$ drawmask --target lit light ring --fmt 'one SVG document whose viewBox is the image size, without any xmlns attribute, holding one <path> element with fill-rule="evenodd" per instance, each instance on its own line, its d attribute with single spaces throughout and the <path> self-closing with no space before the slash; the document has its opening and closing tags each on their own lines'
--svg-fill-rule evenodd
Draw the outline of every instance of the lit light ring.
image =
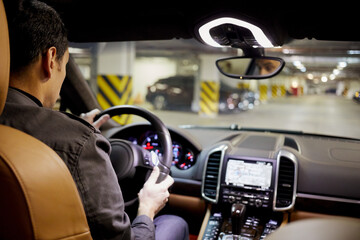
<svg viewBox="0 0 360 240">
<path fill-rule="evenodd" d="M 219 18 L 211 21 L 203 25 L 199 28 L 199 32 L 200 36 L 205 43 L 211 46 L 216 47 L 225 47 L 215 42 L 217 41 L 214 41 L 210 34 L 210 29 L 223 24 L 231 24 L 242 27 L 246 28 L 251 31 L 255 39 L 261 46 L 265 48 L 269 48 L 274 47 L 273 45 L 260 28 L 254 25 L 244 21 L 237 19 L 229 17 L 222 17 L 224 18 Z M 258 46 L 254 46 L 252 47 L 256 47 Z"/>
</svg>

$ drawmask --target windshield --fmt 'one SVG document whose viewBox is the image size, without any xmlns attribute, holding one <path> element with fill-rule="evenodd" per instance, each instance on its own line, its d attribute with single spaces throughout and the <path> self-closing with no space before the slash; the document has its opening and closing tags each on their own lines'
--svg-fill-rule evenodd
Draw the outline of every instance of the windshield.
<svg viewBox="0 0 360 240">
<path fill-rule="evenodd" d="M 242 51 L 237 49 L 208 47 L 193 40 L 171 40 L 167 41 L 153 41 L 70 44 L 70 52 L 75 59 L 101 105 L 105 109 L 113 105 L 130 104 L 144 107 L 155 113 L 169 126 L 190 125 L 228 127 L 235 124 L 240 128 L 255 128 L 291 131 L 300 131 L 313 134 L 322 134 L 360 139 L 360 83 L 359 79 L 360 51 L 360 44 L 351 42 L 329 42 L 313 40 L 296 40 L 278 48 L 265 49 L 265 55 L 280 57 L 285 60 L 286 65 L 280 74 L 270 79 L 258 80 L 237 80 L 221 75 L 215 65 L 215 61 L 220 58 L 242 55 Z M 126 116 L 116 119 L 121 125 L 144 120 Z M 247 66 L 236 66 L 240 68 Z"/>
</svg>

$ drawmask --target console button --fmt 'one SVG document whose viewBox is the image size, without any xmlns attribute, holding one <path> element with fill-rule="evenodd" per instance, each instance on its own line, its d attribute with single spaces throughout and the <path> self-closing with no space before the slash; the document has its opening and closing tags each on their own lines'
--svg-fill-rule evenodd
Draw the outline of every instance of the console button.
<svg viewBox="0 0 360 240">
<path fill-rule="evenodd" d="M 256 230 L 251 228 L 245 229 L 243 228 L 241 231 L 241 235 L 246 237 L 253 238 L 254 238 L 257 232 Z"/>
<path fill-rule="evenodd" d="M 235 197 L 233 196 L 229 196 L 228 200 L 229 202 L 230 203 L 231 203 L 235 202 Z"/>
<path fill-rule="evenodd" d="M 255 206 L 257 207 L 261 207 L 263 203 L 262 202 L 260 199 L 256 199 L 255 202 Z"/>
</svg>

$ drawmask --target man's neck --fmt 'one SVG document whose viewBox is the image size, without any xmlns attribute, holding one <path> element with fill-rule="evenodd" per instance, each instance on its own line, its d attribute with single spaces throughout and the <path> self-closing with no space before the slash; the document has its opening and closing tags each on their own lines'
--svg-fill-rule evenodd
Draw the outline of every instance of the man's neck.
<svg viewBox="0 0 360 240">
<path fill-rule="evenodd" d="M 36 98 L 41 104 L 42 105 L 44 104 L 44 100 L 43 91 L 41 91 L 42 86 L 41 61 L 39 60 L 27 67 L 18 73 L 11 73 L 10 76 L 10 81 L 9 86 L 13 88 L 18 89 Z"/>
</svg>

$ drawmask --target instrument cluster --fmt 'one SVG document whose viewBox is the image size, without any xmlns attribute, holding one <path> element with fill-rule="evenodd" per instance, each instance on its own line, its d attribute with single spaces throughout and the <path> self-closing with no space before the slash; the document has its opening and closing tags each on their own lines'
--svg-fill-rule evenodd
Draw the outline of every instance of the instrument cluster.
<svg viewBox="0 0 360 240">
<path fill-rule="evenodd" d="M 195 158 L 194 151 L 186 143 L 182 143 L 179 139 L 172 139 L 173 151 L 173 158 L 172 165 L 176 167 L 181 170 L 186 170 L 190 168 L 194 165 L 196 161 L 196 156 Z M 147 130 L 138 134 L 134 134 L 126 138 L 135 144 L 142 146 L 145 149 L 151 152 L 155 152 L 160 158 L 163 154 L 163 150 L 158 137 L 157 133 L 151 130 Z"/>
</svg>

